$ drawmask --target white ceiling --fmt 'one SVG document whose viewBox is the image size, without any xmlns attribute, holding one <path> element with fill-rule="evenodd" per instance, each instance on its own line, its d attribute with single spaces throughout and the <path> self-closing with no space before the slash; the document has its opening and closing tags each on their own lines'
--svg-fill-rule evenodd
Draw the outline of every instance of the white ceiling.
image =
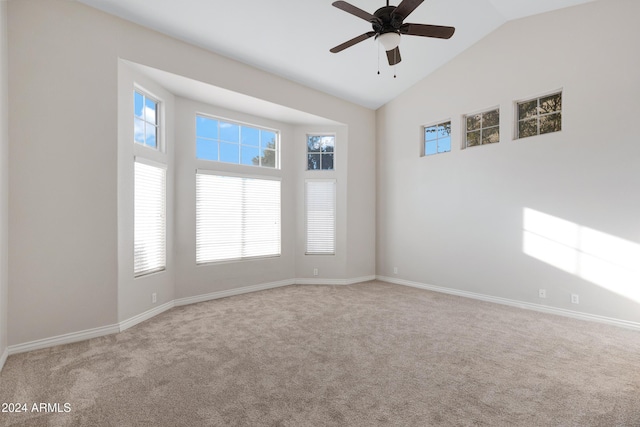
<svg viewBox="0 0 640 427">
<path fill-rule="evenodd" d="M 594 0 L 426 0 L 407 18 L 405 22 L 455 26 L 457 31 L 450 40 L 403 36 L 400 45 L 402 62 L 395 67 L 388 66 L 384 50 L 378 51 L 377 42 L 372 38 L 336 54 L 330 53 L 329 49 L 356 36 L 371 30 L 370 24 L 331 5 L 333 0 L 229 0 L 225 2 L 217 0 L 77 0 L 86 4 L 198 46 L 374 110 L 397 96 L 507 21 L 552 10 L 589 2 Z M 385 0 L 348 0 L 351 4 L 371 13 L 385 4 Z"/>
<path fill-rule="evenodd" d="M 122 60 L 128 66 L 156 82 L 173 94 L 206 104 L 219 106 L 229 110 L 242 111 L 243 113 L 257 116 L 289 124 L 321 125 L 332 125 L 339 124 L 338 122 L 270 102 L 191 79 L 171 73 L 128 61 Z M 233 116 L 228 118 L 233 121 Z"/>
</svg>

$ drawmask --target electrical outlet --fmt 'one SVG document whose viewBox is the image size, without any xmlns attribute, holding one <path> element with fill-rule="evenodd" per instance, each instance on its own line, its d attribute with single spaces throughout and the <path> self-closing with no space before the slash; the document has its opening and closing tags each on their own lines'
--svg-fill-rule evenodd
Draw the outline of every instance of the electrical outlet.
<svg viewBox="0 0 640 427">
<path fill-rule="evenodd" d="M 546 298 L 546 290 L 544 289 L 539 289 L 539 298 Z"/>
<path fill-rule="evenodd" d="M 571 303 L 575 304 L 579 304 L 579 295 L 577 294 L 571 294 Z"/>
<path fill-rule="evenodd" d="M 396 274 L 398 274 L 398 267 L 394 267 L 393 269 L 393 273 Z"/>
<path fill-rule="evenodd" d="M 152 293 L 151 300 L 152 298 L 152 303 L 156 303 L 157 301 L 157 295 L 156 293 Z"/>
<path fill-rule="evenodd" d="M 319 273 L 318 268 L 314 268 L 313 270 L 313 274 L 314 276 L 318 276 Z"/>
</svg>

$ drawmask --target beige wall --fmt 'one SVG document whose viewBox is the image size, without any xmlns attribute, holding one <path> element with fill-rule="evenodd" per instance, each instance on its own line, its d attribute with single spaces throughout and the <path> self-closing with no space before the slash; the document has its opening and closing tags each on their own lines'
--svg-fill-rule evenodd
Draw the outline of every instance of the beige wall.
<svg viewBox="0 0 640 427">
<path fill-rule="evenodd" d="M 152 80 L 130 68 L 123 60 L 118 62 L 118 202 L 118 321 L 122 322 L 140 313 L 173 300 L 175 292 L 175 280 L 174 231 L 175 217 L 173 208 L 175 201 L 175 167 L 174 154 L 176 142 L 175 133 L 175 96 Z M 136 156 L 167 166 L 167 187 L 166 191 L 167 213 L 167 263 L 165 272 L 134 278 L 133 274 L 134 220 L 133 214 L 134 210 L 134 160 Z M 151 95 L 161 103 L 161 116 L 162 130 L 160 134 L 162 150 L 154 151 L 133 143 L 132 136 L 134 132 L 133 115 L 133 93 L 134 87 Z M 151 293 L 156 293 L 157 303 L 152 303 Z"/>
<path fill-rule="evenodd" d="M 305 141 L 308 134 L 335 134 L 335 158 L 333 171 L 307 171 L 306 145 L 296 146 L 294 166 L 298 177 L 296 181 L 296 196 L 299 201 L 298 214 L 296 220 L 297 230 L 296 253 L 296 277 L 301 279 L 314 280 L 319 278 L 336 279 L 344 279 L 348 277 L 346 270 L 348 247 L 347 237 L 348 227 L 348 211 L 351 204 L 347 202 L 348 192 L 347 182 L 348 154 L 351 150 L 346 126 L 308 126 L 296 126 L 294 140 Z M 304 208 L 306 179 L 336 179 L 336 208 L 338 214 L 336 220 L 336 240 L 335 255 L 305 255 L 306 247 L 306 218 Z M 317 268 L 319 276 L 313 276 L 313 270 Z"/>
<path fill-rule="evenodd" d="M 2 367 L 7 349 L 7 324 L 8 318 L 7 314 L 8 308 L 7 302 L 8 298 L 8 175 L 8 118 L 7 51 L 7 28 L 6 24 L 7 4 L 3 0 L 0 4 L 0 370 Z"/>
<path fill-rule="evenodd" d="M 640 153 L 634 125 L 638 112 L 640 58 L 634 53 L 638 32 L 633 22 L 640 5 L 630 0 L 601 1 L 508 23 L 376 113 L 140 27 L 71 1 L 20 0 L 8 2 L 8 60 L 10 124 L 0 156 L 0 214 L 8 211 L 8 229 L 0 220 L 0 234 L 8 235 L 0 247 L 10 257 L 0 256 L 0 307 L 8 302 L 8 333 L 0 311 L 0 354 L 5 346 L 116 324 L 151 308 L 150 293 L 157 290 L 160 302 L 290 278 L 313 279 L 312 268 L 320 268 L 320 279 L 350 280 L 373 275 L 377 264 L 378 275 L 635 322 L 640 321 L 637 293 L 605 280 L 590 280 L 580 271 L 570 273 L 523 253 L 523 211 L 530 208 L 603 235 L 606 243 L 626 242 L 633 251 L 640 242 L 637 225 L 640 203 L 633 195 L 640 180 L 637 163 Z M 192 130 L 176 122 L 174 139 L 176 144 L 174 182 L 176 206 L 170 244 L 175 251 L 166 275 L 137 283 L 123 277 L 126 240 L 126 172 L 121 170 L 125 153 L 118 145 L 126 131 L 119 124 L 119 88 L 126 73 L 119 70 L 119 57 L 343 123 L 337 127 L 276 123 L 294 142 L 319 129 L 337 132 L 338 168 L 332 175 L 338 180 L 338 251 L 335 257 L 304 257 L 304 166 L 303 142 L 282 153 L 290 166 L 283 168 L 283 220 L 292 224 L 283 234 L 283 256 L 277 260 L 195 267 L 190 260 L 193 236 L 190 181 Z M 564 92 L 563 132 L 513 141 L 513 102 L 561 88 Z M 461 115 L 497 105 L 501 107 L 501 143 L 461 151 Z M 452 153 L 421 159 L 421 125 L 448 118 L 453 122 Z M 177 119 L 202 108 L 227 112 L 223 106 L 205 106 L 177 96 L 174 113 Z M 570 293 L 580 294 L 580 305 L 569 304 Z M 537 298 L 538 288 L 547 288 L 548 299 Z M 626 272 L 613 258 L 614 270 Z"/>
<path fill-rule="evenodd" d="M 635 322 L 640 322 L 640 298 L 637 267 L 632 267 L 624 254 L 639 253 L 640 198 L 636 197 L 640 179 L 637 119 L 640 115 L 640 57 L 638 53 L 640 2 L 629 0 L 599 1 L 507 23 L 377 112 L 378 139 L 377 144 L 377 271 L 381 276 L 469 292 Z M 596 261 L 579 241 L 574 248 L 565 248 L 578 264 L 564 270 L 524 252 L 523 210 L 530 209 L 555 217 L 558 222 L 601 238 Z M 514 141 L 514 102 L 563 88 L 563 131 Z M 501 109 L 501 143 L 460 150 L 463 138 L 462 115 L 499 105 Z M 452 119 L 452 152 L 420 158 L 422 139 L 421 126 L 445 119 Z M 570 304 L 570 293 L 580 294 L 580 305 Z M 547 300 L 538 298 L 538 288 L 547 288 Z"/>
<path fill-rule="evenodd" d="M 293 190 L 296 177 L 293 170 L 291 145 L 297 141 L 293 139 L 292 125 L 190 100 L 180 97 L 177 102 L 176 139 L 179 143 L 177 150 L 177 176 L 176 180 L 177 194 L 176 204 L 177 242 L 176 256 L 178 268 L 176 286 L 176 298 L 182 298 L 242 287 L 277 282 L 292 279 L 294 275 L 295 231 L 294 223 L 297 206 Z M 196 168 L 226 173 L 240 173 L 253 176 L 276 177 L 281 178 L 281 256 L 237 262 L 226 262 L 196 265 L 195 234 L 196 207 L 195 174 Z M 281 141 L 281 170 L 273 170 L 249 166 L 233 165 L 196 160 L 195 127 L 195 117 L 198 113 L 214 116 L 279 130 Z"/>
<path fill-rule="evenodd" d="M 249 270 L 240 265 L 217 268 L 190 268 L 183 259 L 174 258 L 175 285 L 151 282 L 133 290 L 118 274 L 119 192 L 127 191 L 127 186 L 118 185 L 119 173 L 118 86 L 118 58 L 159 69 L 343 123 L 348 127 L 348 150 L 367 152 L 362 156 L 347 155 L 349 176 L 363 187 L 345 183 L 344 231 L 347 235 L 342 264 L 351 259 L 356 261 L 342 279 L 370 276 L 375 272 L 375 249 L 372 236 L 375 232 L 375 180 L 374 161 L 375 113 L 371 111 L 167 37 L 74 2 L 58 0 L 21 0 L 8 3 L 9 57 L 9 103 L 11 110 L 9 161 L 13 166 L 10 172 L 9 226 L 10 286 L 8 344 L 13 345 L 113 324 L 150 309 L 149 292 L 159 285 L 159 301 L 252 285 L 259 281 L 275 280 L 294 273 L 291 254 L 279 264 L 266 265 L 255 262 Z M 185 238 L 189 212 L 177 210 L 175 214 L 174 248 L 189 246 Z M 175 201 L 186 200 L 187 179 L 177 168 L 175 179 Z M 296 206 L 290 217 L 297 218 L 299 201 L 295 195 L 288 203 Z M 188 108 L 188 102 L 178 99 L 175 104 Z M 181 283 L 178 273 L 185 274 L 186 281 Z"/>
</svg>

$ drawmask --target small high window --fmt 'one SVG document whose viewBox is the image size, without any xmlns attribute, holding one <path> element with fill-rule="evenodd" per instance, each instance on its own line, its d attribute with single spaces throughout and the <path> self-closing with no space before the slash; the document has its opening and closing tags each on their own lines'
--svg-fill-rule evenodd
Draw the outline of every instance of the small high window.
<svg viewBox="0 0 640 427">
<path fill-rule="evenodd" d="M 279 168 L 278 161 L 278 132 L 272 130 L 226 121 L 219 119 L 196 115 L 196 157 L 199 159 L 270 168 Z"/>
<path fill-rule="evenodd" d="M 134 142 L 154 149 L 158 149 L 159 111 L 159 103 L 145 94 L 137 90 L 134 90 Z"/>
<path fill-rule="evenodd" d="M 307 135 L 307 170 L 334 170 L 335 140 L 335 136 L 331 135 Z"/>
<path fill-rule="evenodd" d="M 451 151 L 451 121 L 447 121 L 438 124 L 424 127 L 424 155 L 427 156 Z"/>
<path fill-rule="evenodd" d="M 466 133 L 465 148 L 480 145 L 495 143 L 499 142 L 500 138 L 499 129 L 499 109 L 494 109 L 492 110 L 465 116 Z"/>
<path fill-rule="evenodd" d="M 549 95 L 517 103 L 517 138 L 522 138 L 537 135 L 560 131 L 562 126 L 561 114 L 562 106 L 562 92 Z"/>
</svg>

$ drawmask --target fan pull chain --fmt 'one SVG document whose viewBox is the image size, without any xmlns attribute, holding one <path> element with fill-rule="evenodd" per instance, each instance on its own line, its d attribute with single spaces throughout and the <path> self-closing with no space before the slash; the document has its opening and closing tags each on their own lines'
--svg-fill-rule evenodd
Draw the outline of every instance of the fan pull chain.
<svg viewBox="0 0 640 427">
<path fill-rule="evenodd" d="M 380 46 L 377 44 L 376 43 L 377 49 L 378 59 L 377 66 L 378 64 L 378 69 L 377 74 L 380 75 Z"/>
<path fill-rule="evenodd" d="M 394 79 L 396 78 L 396 74 L 397 60 L 397 54 L 398 50 L 396 48 L 394 51 Z"/>
</svg>

